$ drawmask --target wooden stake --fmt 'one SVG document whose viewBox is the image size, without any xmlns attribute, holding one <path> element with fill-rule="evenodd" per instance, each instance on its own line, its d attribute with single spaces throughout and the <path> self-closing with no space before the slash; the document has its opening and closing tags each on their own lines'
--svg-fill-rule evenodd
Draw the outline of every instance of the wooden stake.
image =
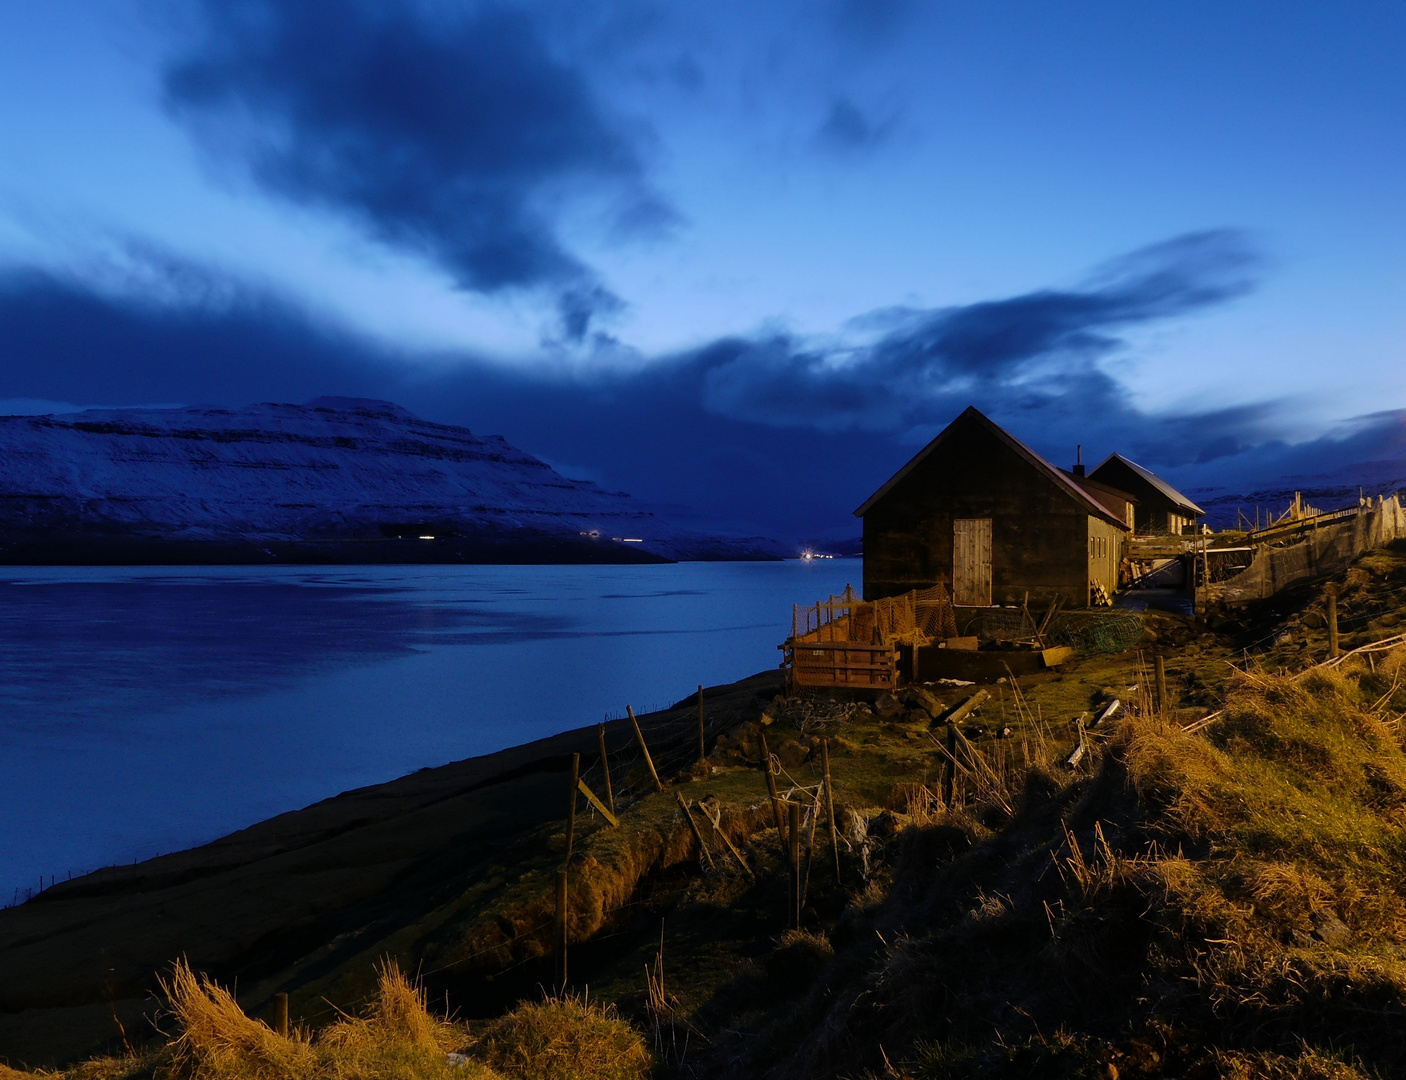
<svg viewBox="0 0 1406 1080">
<path fill-rule="evenodd" d="M 1338 657 L 1340 653 L 1340 648 L 1337 607 L 1338 587 L 1334 582 L 1326 588 L 1327 604 L 1327 614 L 1329 638 L 1329 659 Z"/>
<path fill-rule="evenodd" d="M 555 912 L 554 922 L 555 934 L 555 983 L 559 992 L 565 993 L 567 981 L 567 960 L 568 938 L 567 918 L 568 870 L 563 866 L 556 871 Z"/>
<path fill-rule="evenodd" d="M 823 738 L 821 744 L 823 773 L 827 816 L 837 885 L 841 883 L 840 860 L 838 846 L 837 831 L 832 790 L 828 748 L 829 738 Z"/>
<path fill-rule="evenodd" d="M 1165 716 L 1168 711 L 1167 683 L 1164 657 L 1160 655 L 1155 655 L 1154 660 L 1157 700 L 1157 708 L 1160 715 Z"/>
<path fill-rule="evenodd" d="M 695 820 L 687 803 L 680 792 L 676 789 L 676 798 L 698 843 L 700 851 L 710 870 L 715 869 L 714 864 L 702 834 Z"/>
<path fill-rule="evenodd" d="M 815 798 L 810 808 L 811 821 L 806 841 L 804 853 L 801 893 L 801 903 L 803 907 L 808 893 L 809 876 L 813 860 L 815 834 L 820 815 L 821 792 L 817 790 Z"/>
<path fill-rule="evenodd" d="M 949 723 L 947 727 L 946 741 L 947 757 L 945 764 L 943 783 L 943 796 L 944 804 L 949 810 L 954 806 L 955 794 L 957 731 L 955 724 Z"/>
<path fill-rule="evenodd" d="M 699 759 L 703 760 L 706 756 L 705 733 L 705 717 L 703 687 L 699 684 L 698 691 L 698 733 Z"/>
<path fill-rule="evenodd" d="M 566 851 L 565 858 L 568 863 L 571 859 L 573 848 L 576 811 L 580 764 L 580 754 L 575 752 L 572 756 L 569 808 L 567 823 Z"/>
<path fill-rule="evenodd" d="M 721 807 L 716 815 L 711 813 L 700 803 L 699 808 L 708 819 L 714 831 L 727 847 L 747 874 L 755 879 L 755 874 L 740 851 L 720 827 Z"/>
<path fill-rule="evenodd" d="M 801 823 L 800 804 L 788 801 L 789 863 L 789 874 L 790 882 L 788 920 L 791 929 L 800 929 L 801 895 L 801 848 L 800 839 Z"/>
<path fill-rule="evenodd" d="M 776 826 L 783 862 L 787 856 L 786 835 L 782 825 L 780 803 L 774 774 L 771 767 L 771 757 L 764 732 L 760 737 L 763 759 L 763 765 L 767 781 L 769 795 L 773 811 L 774 822 Z"/>
<path fill-rule="evenodd" d="M 605 725 L 602 721 L 598 726 L 598 732 L 600 748 L 600 757 L 604 776 L 606 792 L 608 806 L 612 814 L 616 813 L 616 808 L 610 772 L 609 761 L 606 746 L 606 738 Z"/>
<path fill-rule="evenodd" d="M 958 723 L 966 719 L 982 704 L 989 699 L 989 692 L 982 688 L 947 715 L 946 722 L 950 725 Z"/>
<path fill-rule="evenodd" d="M 275 1008 L 275 1030 L 279 1036 L 287 1038 L 289 1033 L 289 1001 L 287 992 L 277 992 L 274 1000 Z"/>
<path fill-rule="evenodd" d="M 663 792 L 664 787 L 659 778 L 639 724 L 631 707 L 627 705 L 627 713 L 631 722 L 636 739 L 649 772 L 659 792 Z"/>
<path fill-rule="evenodd" d="M 578 778 L 577 790 L 586 797 L 588 801 L 606 820 L 612 828 L 618 827 L 619 823 L 618 819 L 594 793 L 585 782 L 584 778 Z"/>
</svg>

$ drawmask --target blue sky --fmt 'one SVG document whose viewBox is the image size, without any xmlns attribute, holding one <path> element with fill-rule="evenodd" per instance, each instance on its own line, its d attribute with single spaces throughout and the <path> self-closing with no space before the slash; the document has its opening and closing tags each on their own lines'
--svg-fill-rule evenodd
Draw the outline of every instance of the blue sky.
<svg viewBox="0 0 1406 1080">
<path fill-rule="evenodd" d="M 1402 459 L 1406 419 L 1406 9 L 1391 4 L 870 2 L 497 4 L 448 1 L 0 2 L 0 383 L 0 408 L 303 399 L 328 393 L 389 397 L 431 418 L 500 434 L 578 476 L 775 531 L 843 530 L 847 512 L 966 404 L 974 402 L 1055 460 L 1119 449 L 1177 476 L 1207 482 L 1314 461 Z"/>
</svg>

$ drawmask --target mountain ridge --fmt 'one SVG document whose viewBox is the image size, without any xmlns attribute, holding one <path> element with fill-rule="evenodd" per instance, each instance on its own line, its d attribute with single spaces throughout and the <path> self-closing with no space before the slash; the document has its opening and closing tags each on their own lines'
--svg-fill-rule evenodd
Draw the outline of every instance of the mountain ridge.
<svg viewBox="0 0 1406 1080">
<path fill-rule="evenodd" d="M 213 406 L 90 410 L 79 413 L 0 417 L 0 562 L 306 561 L 631 562 L 697 558 L 776 558 L 765 540 L 726 538 L 678 526 L 622 492 L 608 491 L 590 481 L 569 479 L 500 436 L 479 436 L 467 428 L 424 420 L 391 401 L 323 396 L 303 404 L 261 403 L 233 409 Z"/>
</svg>

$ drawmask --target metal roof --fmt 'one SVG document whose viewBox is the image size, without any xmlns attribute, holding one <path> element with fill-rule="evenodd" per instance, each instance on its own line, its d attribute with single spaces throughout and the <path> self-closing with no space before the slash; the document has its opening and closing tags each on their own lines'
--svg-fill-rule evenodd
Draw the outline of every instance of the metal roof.
<svg viewBox="0 0 1406 1080">
<path fill-rule="evenodd" d="M 965 423 L 976 422 L 980 424 L 1048 478 L 1090 513 L 1129 531 L 1130 527 L 1121 517 L 1112 513 L 1072 478 L 987 417 L 973 406 L 969 406 L 859 507 L 853 515 L 861 518 L 884 496 L 942 443 L 954 429 Z"/>
<path fill-rule="evenodd" d="M 1112 453 L 1092 472 L 1096 472 L 1115 459 L 1125 465 L 1174 503 L 1178 508 L 1192 511 L 1193 516 L 1205 516 L 1205 511 L 1154 473 L 1120 454 Z"/>
</svg>

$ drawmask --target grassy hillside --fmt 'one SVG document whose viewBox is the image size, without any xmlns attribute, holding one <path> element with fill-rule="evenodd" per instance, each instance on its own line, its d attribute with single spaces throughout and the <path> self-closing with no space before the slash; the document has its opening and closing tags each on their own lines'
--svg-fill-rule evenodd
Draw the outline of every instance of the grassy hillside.
<svg viewBox="0 0 1406 1080">
<path fill-rule="evenodd" d="M 256 861 L 259 883 L 303 889 L 298 873 L 351 873 L 359 853 L 386 884 L 308 924 L 346 928 L 308 947 L 216 952 L 203 928 L 154 965 L 168 980 L 123 1023 L 135 1053 L 72 1067 L 74 1079 L 159 1068 L 222 1077 L 188 1053 L 192 1020 L 179 1002 L 203 997 L 257 1018 L 243 1022 L 268 1046 L 273 992 L 286 991 L 303 1032 L 297 1073 L 248 1066 L 257 1077 L 438 1076 L 452 1049 L 473 1067 L 532 1077 L 562 1056 L 540 1032 L 516 1058 L 495 1057 L 509 1027 L 605 1025 L 586 1039 L 647 1048 L 656 1075 L 700 1077 L 1356 1077 L 1406 1075 L 1406 765 L 1399 723 L 1406 712 L 1406 649 L 1364 655 L 1324 669 L 1323 582 L 1255 607 L 1192 621 L 1150 616 L 1142 647 L 1124 654 L 1082 656 L 1061 670 L 990 686 L 991 698 L 960 727 L 953 765 L 934 717 L 973 689 L 936 686 L 875 709 L 821 698 L 779 699 L 766 679 L 712 694 L 714 726 L 704 761 L 685 739 L 660 752 L 666 791 L 657 791 L 638 757 L 612 752 L 621 826 L 612 829 L 581 800 L 570 859 L 571 999 L 549 998 L 554 871 L 566 859 L 566 762 L 554 755 L 459 790 Z M 777 761 L 780 794 L 805 802 L 821 777 L 820 740 L 830 747 L 838 851 L 817 817 L 800 930 L 787 929 L 787 877 L 760 758 L 763 738 Z M 418 974 L 418 1000 L 436 1017 L 424 1057 L 337 1058 L 341 1029 L 385 1012 L 389 963 Z M 1337 582 L 1347 648 L 1397 633 L 1406 605 L 1406 551 L 1367 556 Z M 62 1002 L 0 1022 L 0 1060 L 60 1066 L 92 1048 L 52 1038 L 47 1053 L 16 1051 L 25 1015 L 61 1026 Z M 72 892 L 67 917 L 9 925 L 58 929 L 20 939 L 34 971 L 45 954 L 61 957 L 100 898 Z M 219 920 L 188 880 L 155 889 L 173 918 Z M 1083 736 L 1087 752 L 1071 767 L 1080 717 L 1117 697 L 1130 708 Z M 169 965 L 182 953 L 238 991 L 236 1003 Z M 1148 694 L 1151 657 L 1165 659 L 1171 700 L 1159 709 Z M 422 854 L 388 870 L 383 849 L 398 835 Z M 583 756 L 587 784 L 603 793 L 598 762 Z M 501 807 L 492 829 L 478 830 L 485 806 Z M 558 1075 L 615 1076 L 587 1064 Z M 1192 733 L 1184 727 L 1223 708 L 1219 718 Z M 8 984 L 4 993 L 23 1008 L 26 989 Z M 686 731 L 690 707 L 682 702 L 672 720 Z M 280 857 L 297 869 L 279 878 Z"/>
</svg>

